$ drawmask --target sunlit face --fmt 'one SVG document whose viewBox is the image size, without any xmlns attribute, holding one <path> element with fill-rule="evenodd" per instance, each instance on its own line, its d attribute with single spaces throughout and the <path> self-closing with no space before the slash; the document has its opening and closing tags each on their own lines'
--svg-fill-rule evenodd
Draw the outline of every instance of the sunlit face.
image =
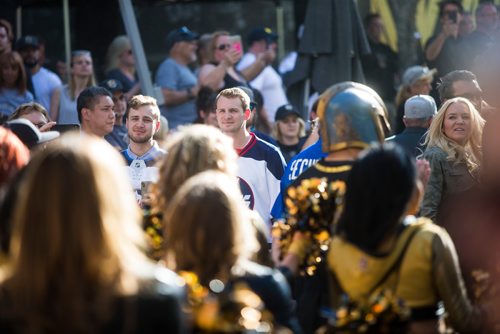
<svg viewBox="0 0 500 334">
<path fill-rule="evenodd" d="M 121 63 L 127 66 L 131 66 L 135 65 L 135 58 L 133 52 L 131 48 L 127 48 L 127 50 L 123 51 L 121 54 L 119 58 Z"/>
<path fill-rule="evenodd" d="M 217 63 L 221 62 L 224 58 L 225 57 L 225 53 L 229 50 L 231 46 L 229 42 L 229 36 L 227 35 L 223 35 L 218 37 L 216 42 L 215 45 L 214 56 L 215 60 Z"/>
<path fill-rule="evenodd" d="M 38 128 L 40 128 L 44 125 L 47 124 L 48 121 L 45 116 L 41 113 L 37 111 L 33 111 L 33 112 L 26 114 L 20 116 L 20 118 L 26 119 L 30 121 L 32 123 Z"/>
<path fill-rule="evenodd" d="M 153 111 L 154 106 L 146 105 L 135 109 L 130 108 L 126 124 L 128 131 L 128 136 L 132 142 L 141 144 L 146 143 L 152 140 L 154 134 L 158 131 L 160 126 L 160 122 L 158 118 Z"/>
<path fill-rule="evenodd" d="M 299 138 L 300 124 L 298 120 L 298 116 L 294 115 L 289 115 L 284 118 L 284 119 L 277 122 L 279 130 L 283 137 L 292 137 Z"/>
<path fill-rule="evenodd" d="M 431 81 L 427 79 L 421 79 L 423 80 L 418 80 L 417 82 L 410 86 L 410 92 L 414 95 L 419 95 L 417 94 L 424 95 L 429 95 L 430 92 L 432 88 L 431 83 Z"/>
<path fill-rule="evenodd" d="M 456 102 L 451 104 L 447 109 L 445 113 L 443 125 L 442 130 L 446 137 L 447 137 L 460 145 L 464 146 L 467 142 L 471 135 L 471 113 L 466 104 L 460 102 Z"/>
<path fill-rule="evenodd" d="M 250 110 L 244 110 L 241 102 L 239 98 L 227 98 L 221 95 L 217 102 L 216 114 L 218 123 L 220 128 L 222 132 L 229 134 L 235 134 L 244 129 L 246 120 L 248 120 L 250 114 Z"/>
<path fill-rule="evenodd" d="M 194 62 L 197 58 L 196 51 L 198 47 L 196 41 L 179 41 L 173 46 L 171 52 L 173 52 L 177 54 L 188 64 Z"/>
<path fill-rule="evenodd" d="M 103 137 L 111 132 L 112 132 L 115 121 L 114 104 L 110 96 L 99 96 L 98 103 L 96 103 L 93 109 L 83 108 L 82 113 L 82 117 L 86 122 L 89 130 L 94 134 L 98 136 Z"/>
<path fill-rule="evenodd" d="M 81 54 L 83 55 L 76 56 L 72 58 L 72 62 L 71 73 L 76 76 L 82 76 L 87 77 L 92 75 L 93 71 L 93 64 L 91 56 L 88 54 Z"/>
<path fill-rule="evenodd" d="M 2 77 L 4 81 L 5 86 L 10 87 L 14 86 L 20 74 L 20 70 L 19 65 L 15 64 L 5 64 L 1 69 L 2 73 Z"/>
</svg>

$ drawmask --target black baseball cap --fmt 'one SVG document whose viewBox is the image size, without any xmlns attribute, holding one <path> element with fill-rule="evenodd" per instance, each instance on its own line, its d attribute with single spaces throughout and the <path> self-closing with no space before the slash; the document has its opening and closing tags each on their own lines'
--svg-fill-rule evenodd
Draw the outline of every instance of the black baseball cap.
<svg viewBox="0 0 500 334">
<path fill-rule="evenodd" d="M 290 104 L 286 104 L 281 106 L 277 109 L 275 116 L 275 121 L 283 120 L 284 119 L 289 115 L 296 115 L 296 116 L 301 118 L 301 116 L 297 109 L 292 105 Z"/>
<path fill-rule="evenodd" d="M 183 27 L 170 31 L 168 35 L 166 41 L 168 51 L 172 48 L 175 43 L 183 41 L 193 41 L 198 39 L 199 35 L 196 33 L 188 29 L 187 27 L 183 26 Z"/>
<path fill-rule="evenodd" d="M 27 47 L 38 48 L 40 47 L 40 42 L 38 38 L 38 37 L 31 35 L 27 35 L 20 37 L 16 42 L 15 46 L 16 50 L 21 50 L 27 48 Z"/>
<path fill-rule="evenodd" d="M 248 43 L 251 44 L 254 42 L 264 40 L 269 43 L 274 42 L 276 42 L 278 35 L 272 31 L 269 27 L 258 27 L 251 30 L 248 35 L 247 38 Z"/>
<path fill-rule="evenodd" d="M 124 92 L 124 89 L 122 84 L 121 81 L 113 79 L 110 79 L 103 81 L 98 85 L 105 88 L 113 94 L 113 93 L 118 92 Z"/>
</svg>

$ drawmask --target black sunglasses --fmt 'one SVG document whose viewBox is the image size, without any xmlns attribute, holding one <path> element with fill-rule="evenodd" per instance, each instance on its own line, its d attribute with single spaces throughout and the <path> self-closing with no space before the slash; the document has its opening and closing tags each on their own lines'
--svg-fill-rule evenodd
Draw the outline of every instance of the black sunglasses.
<svg viewBox="0 0 500 334">
<path fill-rule="evenodd" d="M 225 51 L 223 50 L 228 49 L 232 46 L 229 44 L 222 44 L 218 46 L 215 48 L 221 51 Z"/>
</svg>

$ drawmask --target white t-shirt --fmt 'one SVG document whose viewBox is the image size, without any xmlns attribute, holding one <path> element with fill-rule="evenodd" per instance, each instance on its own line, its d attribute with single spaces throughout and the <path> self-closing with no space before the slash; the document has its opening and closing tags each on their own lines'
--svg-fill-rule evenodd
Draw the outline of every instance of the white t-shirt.
<svg viewBox="0 0 500 334">
<path fill-rule="evenodd" d="M 267 65 L 259 75 L 250 82 L 250 85 L 254 88 L 259 90 L 263 96 L 264 100 L 264 105 L 270 122 L 274 123 L 275 114 L 277 109 L 281 106 L 288 103 L 288 101 L 283 86 L 281 77 L 272 66 Z M 237 65 L 237 69 L 240 71 L 251 65 L 256 60 L 256 56 L 252 53 L 246 53 Z"/>
<path fill-rule="evenodd" d="M 60 78 L 53 72 L 43 67 L 42 66 L 36 74 L 32 75 L 32 81 L 35 92 L 35 101 L 41 104 L 46 110 L 50 110 L 50 101 L 53 90 L 57 87 L 62 85 Z"/>
</svg>

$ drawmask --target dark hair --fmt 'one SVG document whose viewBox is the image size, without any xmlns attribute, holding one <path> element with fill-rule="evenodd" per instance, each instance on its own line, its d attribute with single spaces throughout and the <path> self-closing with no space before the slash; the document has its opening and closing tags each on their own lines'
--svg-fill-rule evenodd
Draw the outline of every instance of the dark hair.
<svg viewBox="0 0 500 334">
<path fill-rule="evenodd" d="M 203 119 L 201 115 L 201 111 L 210 112 L 216 109 L 216 101 L 217 93 L 212 88 L 206 86 L 202 86 L 199 91 L 197 97 L 196 101 L 197 119 L 195 123 L 203 124 Z"/>
<path fill-rule="evenodd" d="M 365 27 L 368 27 L 372 20 L 376 19 L 381 17 L 379 13 L 368 13 L 364 18 L 364 23 Z"/>
<path fill-rule="evenodd" d="M 348 241 L 367 252 L 374 253 L 382 241 L 399 226 L 400 221 L 404 214 L 415 187 L 416 177 L 416 170 L 414 158 L 407 154 L 404 149 L 391 143 L 373 145 L 361 153 L 348 176 L 344 210 L 339 221 L 338 232 L 344 236 Z"/>
<path fill-rule="evenodd" d="M 442 18 L 444 14 L 444 9 L 446 5 L 451 4 L 457 6 L 458 10 L 459 13 L 462 14 L 464 10 L 461 2 L 457 0 L 443 0 L 438 4 L 439 6 L 439 18 Z"/>
<path fill-rule="evenodd" d="M 98 103 L 99 97 L 104 96 L 109 96 L 112 100 L 112 94 L 106 89 L 102 87 L 98 86 L 92 86 L 83 90 L 80 94 L 77 99 L 77 107 L 78 117 L 80 124 L 82 121 L 82 109 L 85 108 L 89 109 L 93 109 L 96 103 Z"/>
<path fill-rule="evenodd" d="M 442 102 L 445 100 L 450 99 L 454 97 L 453 83 L 457 81 L 467 81 L 471 82 L 475 80 L 477 81 L 475 74 L 467 70 L 456 70 L 451 72 L 440 78 L 438 85 L 438 89 L 440 101 Z"/>
</svg>

